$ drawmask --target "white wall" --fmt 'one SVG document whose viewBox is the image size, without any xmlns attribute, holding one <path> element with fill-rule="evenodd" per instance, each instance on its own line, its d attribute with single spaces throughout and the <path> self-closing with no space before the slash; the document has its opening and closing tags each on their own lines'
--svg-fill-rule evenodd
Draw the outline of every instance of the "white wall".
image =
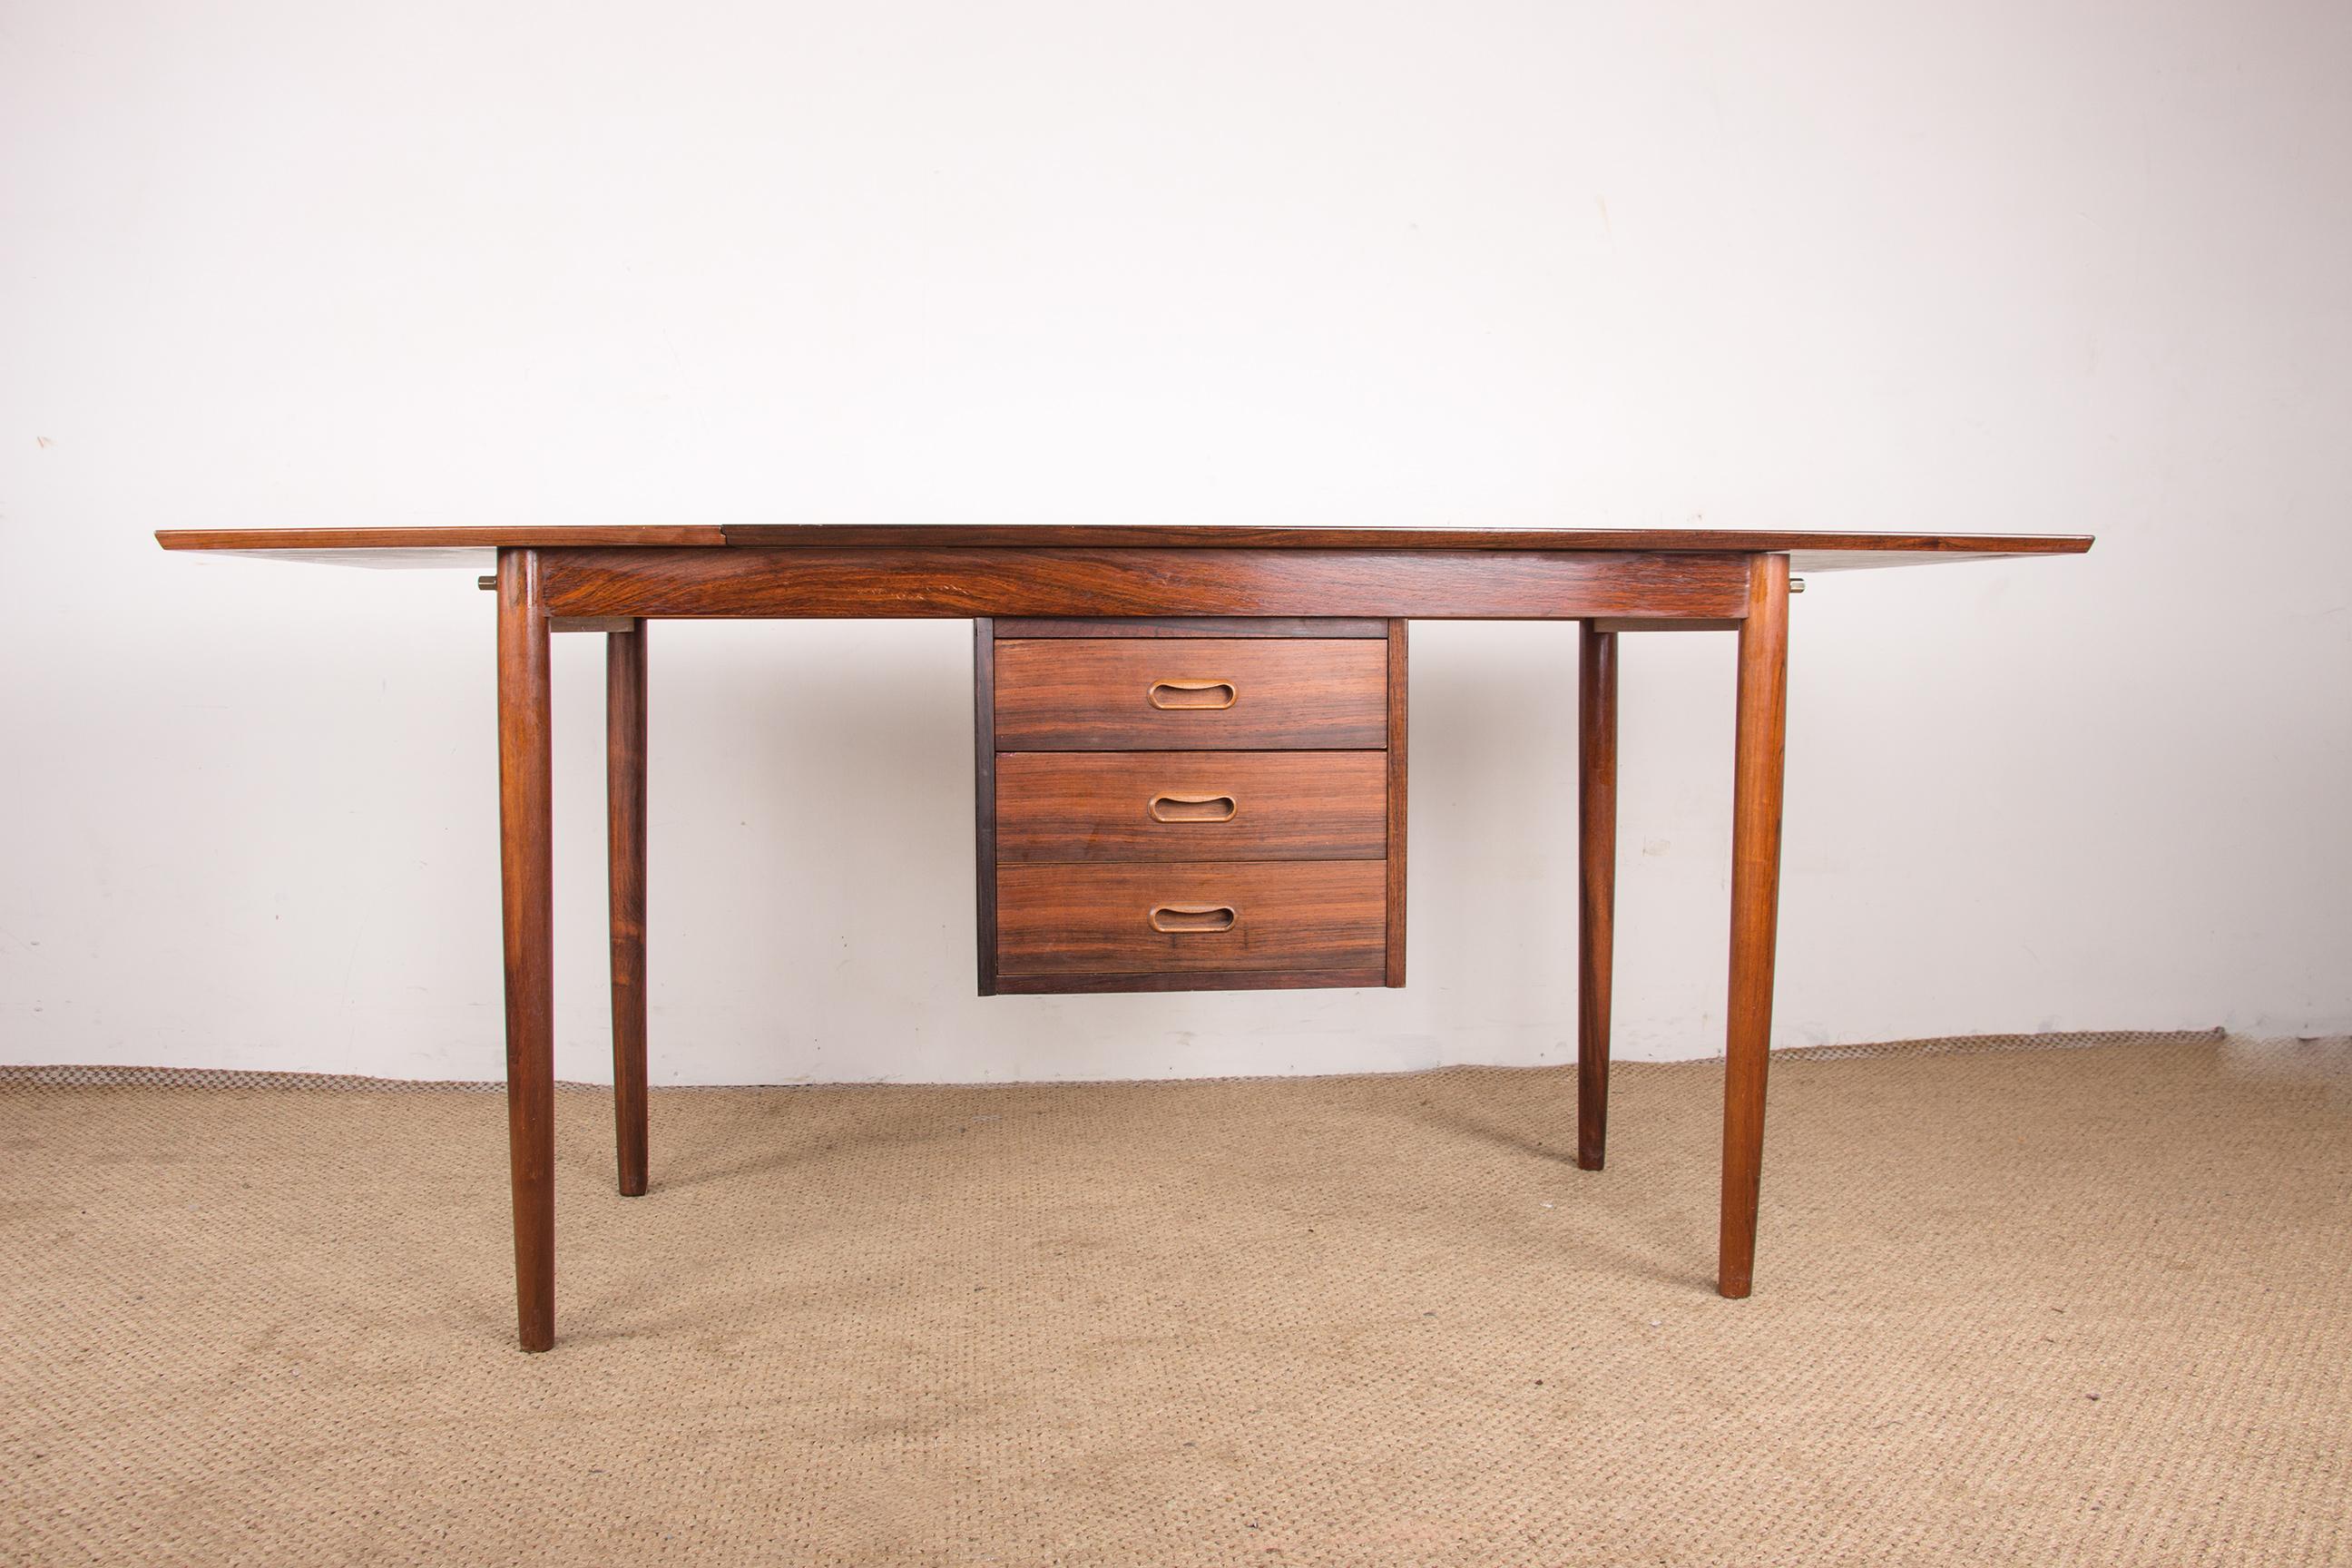
<svg viewBox="0 0 2352 1568">
<path fill-rule="evenodd" d="M 2352 6 L 2301 4 L 869 5 L 111 4 L 0 4 L 0 1058 L 490 1077 L 500 1069 L 489 602 L 464 577 L 163 556 L 157 525 L 804 521 L 1673 524 L 2096 531 L 2088 559 L 1819 576 L 1795 608 L 1780 1043 L 2073 1027 L 2352 1027 Z M 1573 1052 L 1573 627 L 1421 625 L 1414 641 L 1412 985 L 1406 992 L 1033 999 L 971 995 L 968 628 L 913 624 L 656 626 L 653 782 L 655 1072 L 665 1081 L 1172 1075 L 1565 1060 Z M 1722 1020 L 1731 681 L 1728 639 L 1660 637 L 1626 648 L 1618 1028 L 1628 1057 L 1712 1055 Z M 559 1071 L 604 1075 L 599 647 L 558 642 Z"/>
</svg>

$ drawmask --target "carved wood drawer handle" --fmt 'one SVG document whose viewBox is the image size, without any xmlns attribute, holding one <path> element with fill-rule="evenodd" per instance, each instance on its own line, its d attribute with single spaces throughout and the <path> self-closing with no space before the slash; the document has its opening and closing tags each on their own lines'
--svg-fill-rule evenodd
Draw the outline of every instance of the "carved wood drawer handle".
<svg viewBox="0 0 2352 1568">
<path fill-rule="evenodd" d="M 1147 700 L 1153 708 L 1168 710 L 1219 710 L 1233 708 L 1238 698 L 1237 688 L 1230 682 L 1183 679 L 1157 681 L 1148 689 Z"/>
<path fill-rule="evenodd" d="M 1148 918 L 1153 931 L 1165 933 L 1219 932 L 1232 930 L 1237 922 L 1238 910 L 1231 905 L 1213 906 L 1167 905 L 1152 908 Z"/>
<path fill-rule="evenodd" d="M 1147 809 L 1152 820 L 1162 823 L 1223 823 L 1232 821 L 1237 814 L 1238 805 L 1235 796 L 1222 795 L 1188 795 L 1162 794 L 1152 798 Z"/>
</svg>

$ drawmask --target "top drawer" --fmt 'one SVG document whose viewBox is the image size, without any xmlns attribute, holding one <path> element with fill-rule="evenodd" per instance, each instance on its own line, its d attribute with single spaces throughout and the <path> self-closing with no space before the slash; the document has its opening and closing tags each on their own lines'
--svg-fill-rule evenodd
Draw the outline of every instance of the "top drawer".
<svg viewBox="0 0 2352 1568">
<path fill-rule="evenodd" d="M 1104 750 L 1381 749 L 1386 745 L 1387 644 L 1383 639 L 1247 638 L 1002 639 L 994 644 L 995 739 L 998 751 Z"/>
</svg>

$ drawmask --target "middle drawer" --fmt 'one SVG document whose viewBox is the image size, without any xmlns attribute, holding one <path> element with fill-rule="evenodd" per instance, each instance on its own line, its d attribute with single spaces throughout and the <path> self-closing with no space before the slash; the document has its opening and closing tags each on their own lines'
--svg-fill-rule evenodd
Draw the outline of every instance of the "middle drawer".
<svg viewBox="0 0 2352 1568">
<path fill-rule="evenodd" d="M 1236 861 L 1286 859 L 1381 859 L 1387 852 L 1386 754 L 1377 752 L 1001 752 L 996 759 L 996 854 L 1000 862 L 1149 861 Z"/>
</svg>

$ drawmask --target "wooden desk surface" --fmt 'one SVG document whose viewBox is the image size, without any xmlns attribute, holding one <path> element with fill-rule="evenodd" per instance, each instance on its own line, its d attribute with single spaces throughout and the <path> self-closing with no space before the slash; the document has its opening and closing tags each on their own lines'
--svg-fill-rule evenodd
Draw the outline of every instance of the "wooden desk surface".
<svg viewBox="0 0 2352 1568">
<path fill-rule="evenodd" d="M 1717 529 L 1566 529 L 1247 527 L 1110 524 L 1009 526 L 918 525 L 829 525 L 509 527 L 480 525 L 337 529 L 173 530 L 155 535 L 165 550 L 233 552 L 371 566 L 485 565 L 499 547 L 920 550 L 927 549 L 1155 549 L 1340 550 L 1364 552 L 1485 551 L 1527 552 L 1786 553 L 1798 573 L 1977 559 L 2083 553 L 2094 542 L 2088 535 L 1737 531 Z"/>
</svg>

